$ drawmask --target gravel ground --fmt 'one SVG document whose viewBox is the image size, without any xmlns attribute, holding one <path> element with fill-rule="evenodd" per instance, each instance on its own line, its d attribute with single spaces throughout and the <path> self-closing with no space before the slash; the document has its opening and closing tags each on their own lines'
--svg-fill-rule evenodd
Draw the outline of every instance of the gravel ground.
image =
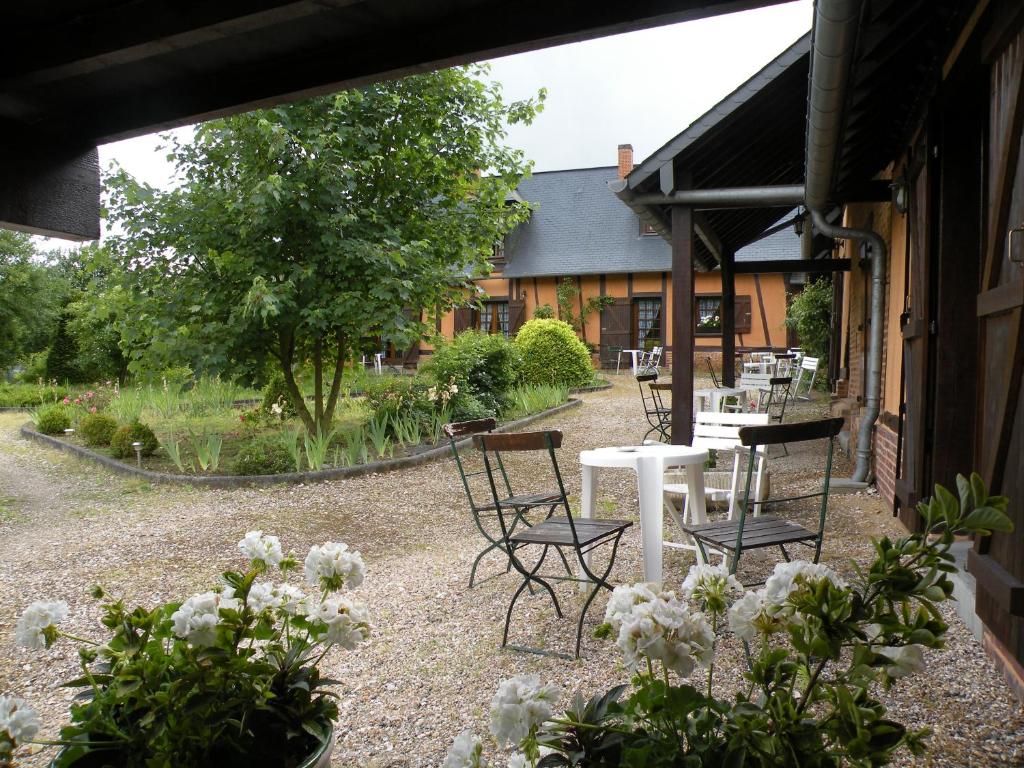
<svg viewBox="0 0 1024 768">
<path fill-rule="evenodd" d="M 16 437 L 23 415 L 0 414 L 0 553 L 0 688 L 31 700 L 45 720 L 43 737 L 56 734 L 71 695 L 56 685 L 75 675 L 75 654 L 67 644 L 36 655 L 13 646 L 13 626 L 22 609 L 35 598 L 65 599 L 73 608 L 68 630 L 100 637 L 88 588 L 97 582 L 132 601 L 145 603 L 182 597 L 211 585 L 220 570 L 238 565 L 234 543 L 254 527 L 279 535 L 285 547 L 299 553 L 328 539 L 345 541 L 365 555 L 368 576 L 359 596 L 370 604 L 376 626 L 373 641 L 355 654 L 331 653 L 325 664 L 327 676 L 344 681 L 334 765 L 405 768 L 440 765 L 451 741 L 464 726 L 485 733 L 487 704 L 500 680 L 517 673 L 534 672 L 568 692 L 601 690 L 625 677 L 615 648 L 592 638 L 584 640 L 584 658 L 576 662 L 499 651 L 502 623 L 515 576 L 503 576 L 496 557 L 483 562 L 481 576 L 496 576 L 470 591 L 466 586 L 470 565 L 479 548 L 453 462 L 315 485 L 252 490 L 208 491 L 155 486 L 121 478 Z M 899 765 L 946 766 L 1024 766 L 1024 714 L 978 644 L 951 610 L 948 648 L 928 655 L 928 670 L 883 696 L 898 718 L 914 727 L 930 724 L 935 731 L 928 756 L 913 761 L 908 755 Z M 585 395 L 585 405 L 538 424 L 565 430 L 562 467 L 568 489 L 579 489 L 578 451 L 596 446 L 635 443 L 641 437 L 643 418 L 634 384 L 628 379 L 609 391 Z M 876 495 L 833 496 L 823 560 L 848 573 L 850 559 L 870 560 L 870 536 L 900 532 Z M 567 618 L 557 622 L 546 597 L 523 598 L 513 620 L 513 642 L 571 650 L 580 600 L 567 584 L 558 590 Z M 602 515 L 637 519 L 635 479 L 629 472 L 603 472 L 598 505 Z M 795 450 L 770 462 L 773 486 L 806 487 L 821 453 Z M 625 536 L 611 579 L 622 584 L 641 578 L 638 526 Z M 722 646 L 716 680 L 738 679 L 738 650 L 727 638 Z M 693 557 L 688 552 L 666 552 L 666 583 L 678 585 Z M 754 580 L 773 565 L 752 556 L 742 567 L 745 580 Z M 816 402 L 796 407 L 793 420 L 819 414 L 824 406 Z M 46 766 L 50 752 L 26 756 L 25 766 Z M 597 621 L 603 613 L 603 596 L 589 614 Z M 841 459 L 835 472 L 846 475 L 850 466 Z"/>
</svg>

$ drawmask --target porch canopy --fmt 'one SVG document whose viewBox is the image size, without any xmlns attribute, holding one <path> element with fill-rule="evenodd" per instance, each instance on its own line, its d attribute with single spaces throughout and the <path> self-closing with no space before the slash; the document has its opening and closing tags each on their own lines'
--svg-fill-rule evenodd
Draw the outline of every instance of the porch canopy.
<svg viewBox="0 0 1024 768">
<path fill-rule="evenodd" d="M 673 443 L 690 443 L 692 418 L 694 328 L 694 270 L 707 271 L 720 268 L 722 279 L 722 346 L 724 383 L 733 386 L 734 328 L 736 250 L 781 228 L 795 224 L 793 219 L 777 224 L 782 216 L 803 202 L 804 150 L 810 46 L 809 32 L 636 168 L 623 181 L 611 183 L 614 192 L 673 245 L 672 288 L 672 345 Z M 806 272 L 846 268 L 848 262 L 811 262 L 814 253 L 830 254 L 831 239 L 811 240 L 808 222 L 806 243 L 801 252 L 806 259 L 744 265 L 761 272 L 777 271 Z"/>
<path fill-rule="evenodd" d="M 17 0 L 4 4 L 6 39 L 0 50 L 0 182 L 0 226 L 75 239 L 96 239 L 99 235 L 99 190 L 98 144 L 386 79 L 553 45 L 771 5 L 783 0 L 636 0 L 626 3 L 551 3 L 544 0 L 430 0 L 223 0 L 203 3 L 156 0 Z"/>
</svg>

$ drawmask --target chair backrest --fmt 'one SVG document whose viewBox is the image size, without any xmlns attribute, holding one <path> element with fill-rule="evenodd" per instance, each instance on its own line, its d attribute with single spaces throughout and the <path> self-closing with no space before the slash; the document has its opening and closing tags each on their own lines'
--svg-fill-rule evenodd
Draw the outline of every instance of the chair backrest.
<svg viewBox="0 0 1024 768">
<path fill-rule="evenodd" d="M 483 474 L 484 470 L 467 471 L 464 461 L 458 450 L 458 440 L 467 436 L 490 432 L 496 427 L 496 421 L 492 418 L 487 419 L 447 423 L 441 429 L 449 439 L 451 449 L 472 512 L 476 515 L 479 508 L 470 483 L 470 478 L 476 475 Z M 512 495 L 507 475 L 499 456 L 498 461 L 498 467 L 509 495 Z"/>
<path fill-rule="evenodd" d="M 712 380 L 713 386 L 718 389 L 721 386 L 714 369 L 710 357 L 705 357 L 706 365 Z"/>
<path fill-rule="evenodd" d="M 461 422 L 456 422 L 445 424 L 442 429 L 445 435 L 455 439 L 482 432 L 492 432 L 496 426 L 496 421 L 492 418 L 485 419 Z"/>
<path fill-rule="evenodd" d="M 790 395 L 792 377 L 786 376 L 777 376 L 770 379 L 767 397 L 763 404 L 765 414 L 769 415 L 770 420 L 782 422 Z"/>
<path fill-rule="evenodd" d="M 755 446 L 765 446 L 785 443 L 789 444 L 825 438 L 834 438 L 841 430 L 844 418 L 828 418 L 819 420 L 762 426 L 745 426 L 740 428 L 739 433 L 741 444 L 748 447 Z"/>
<path fill-rule="evenodd" d="M 802 369 L 813 372 L 817 371 L 820 358 L 812 357 L 805 357 L 802 358 L 800 365 Z"/>
<path fill-rule="evenodd" d="M 476 448 L 482 451 L 498 452 L 531 451 L 554 449 L 560 448 L 562 443 L 562 432 L 558 430 L 546 430 L 518 433 L 496 433 L 476 434 L 473 438 L 473 443 Z"/>
<path fill-rule="evenodd" d="M 769 387 L 773 376 L 770 374 L 762 374 L 744 373 L 740 378 L 738 386 L 745 389 L 755 389 L 765 387 Z"/>
<path fill-rule="evenodd" d="M 745 426 L 767 425 L 769 421 L 768 414 L 756 414 L 721 412 L 697 412 L 696 417 L 692 447 L 721 450 L 733 450 L 740 445 L 739 430 Z"/>
</svg>

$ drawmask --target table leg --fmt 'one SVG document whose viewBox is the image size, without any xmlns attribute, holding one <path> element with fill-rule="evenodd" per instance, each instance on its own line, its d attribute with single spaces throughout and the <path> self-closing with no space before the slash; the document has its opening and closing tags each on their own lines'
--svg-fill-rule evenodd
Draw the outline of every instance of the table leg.
<svg viewBox="0 0 1024 768">
<path fill-rule="evenodd" d="M 581 464 L 582 486 L 580 516 L 584 518 L 594 518 L 598 485 L 598 468 L 590 465 Z M 579 582 L 579 591 L 584 592 L 588 589 L 588 584 L 584 582 Z M 584 557 L 589 569 L 591 562 L 591 554 L 587 553 Z M 580 578 L 586 578 L 586 574 L 582 572 L 578 574 Z"/>
<path fill-rule="evenodd" d="M 637 465 L 637 474 L 644 575 L 645 582 L 654 582 L 660 586 L 663 576 L 663 515 L 664 463 L 662 459 L 654 457 L 640 458 Z M 703 505 L 703 483 L 701 483 L 701 502 Z"/>
<path fill-rule="evenodd" d="M 697 525 L 707 522 L 703 467 L 702 463 L 688 464 L 686 475 L 687 479 L 689 508 L 692 524 Z M 697 562 L 703 562 L 699 548 L 696 548 Z"/>
</svg>

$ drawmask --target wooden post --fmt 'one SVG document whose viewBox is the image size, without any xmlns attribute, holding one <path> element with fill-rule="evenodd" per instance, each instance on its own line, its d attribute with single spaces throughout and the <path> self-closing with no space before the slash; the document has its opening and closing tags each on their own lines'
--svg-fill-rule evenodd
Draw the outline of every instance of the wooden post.
<svg viewBox="0 0 1024 768">
<path fill-rule="evenodd" d="M 688 445 L 692 442 L 694 330 L 695 315 L 694 308 L 694 242 L 693 210 L 688 206 L 678 205 L 672 207 L 672 284 L 673 306 L 672 321 L 673 335 L 672 396 L 672 443 L 679 445 Z"/>
<path fill-rule="evenodd" d="M 722 290 L 721 313 L 722 383 L 724 387 L 735 387 L 735 277 L 733 268 L 734 262 L 734 254 L 728 250 L 723 250 L 721 260 L 721 276 Z"/>
</svg>

